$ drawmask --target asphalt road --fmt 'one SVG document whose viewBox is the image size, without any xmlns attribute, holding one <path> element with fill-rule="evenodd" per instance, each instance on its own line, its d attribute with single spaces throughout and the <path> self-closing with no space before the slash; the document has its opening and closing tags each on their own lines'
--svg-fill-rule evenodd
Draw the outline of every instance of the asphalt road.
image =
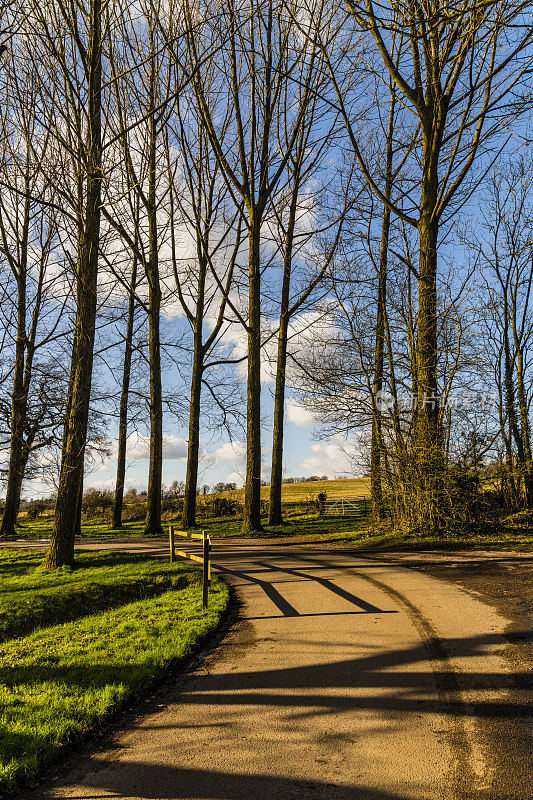
<svg viewBox="0 0 533 800">
<path fill-rule="evenodd" d="M 92 800 L 98 798 L 217 800 L 339 800 L 502 799 L 525 800 L 533 796 L 531 682 L 529 651 L 517 657 L 517 648 L 528 647 L 531 628 L 509 632 L 509 614 L 458 578 L 458 574 L 431 575 L 432 564 L 405 565 L 391 557 L 361 557 L 325 549 L 268 545 L 228 545 L 215 547 L 215 566 L 235 588 L 240 604 L 240 616 L 222 642 L 187 675 L 164 692 L 150 712 L 116 734 L 107 747 L 79 757 L 42 797 Z"/>
</svg>

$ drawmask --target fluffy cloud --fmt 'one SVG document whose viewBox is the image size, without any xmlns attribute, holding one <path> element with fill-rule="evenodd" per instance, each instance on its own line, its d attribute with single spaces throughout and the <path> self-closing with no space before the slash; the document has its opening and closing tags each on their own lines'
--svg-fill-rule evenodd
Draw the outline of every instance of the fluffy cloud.
<svg viewBox="0 0 533 800">
<path fill-rule="evenodd" d="M 289 398 L 286 403 L 286 410 L 287 422 L 288 422 L 300 427 L 311 427 L 316 424 L 318 421 L 315 415 L 302 404 L 298 402 L 293 398 Z"/>
<path fill-rule="evenodd" d="M 239 441 L 235 441 L 233 442 L 228 442 L 223 445 L 213 452 L 213 456 L 217 462 L 230 463 L 245 461 L 246 453 L 246 443 Z"/>
<path fill-rule="evenodd" d="M 363 447 L 356 441 L 345 442 L 341 437 L 334 437 L 334 439 L 326 442 L 311 445 L 311 456 L 302 461 L 300 468 L 305 474 L 326 475 L 330 478 L 335 478 L 345 474 L 352 475 L 360 471 L 363 458 Z"/>
<path fill-rule="evenodd" d="M 163 435 L 163 459 L 184 461 L 187 457 L 187 441 L 179 437 L 172 435 Z M 128 437 L 127 448 L 127 455 L 128 459 L 141 460 L 147 460 L 149 457 L 149 450 L 150 442 L 149 437 L 133 433 Z M 115 444 L 115 453 L 116 451 L 116 442 Z"/>
<path fill-rule="evenodd" d="M 225 482 L 230 483 L 235 483 L 238 488 L 243 488 L 245 480 L 245 475 L 241 472 L 232 472 L 226 476 Z"/>
<path fill-rule="evenodd" d="M 237 441 L 225 443 L 211 454 L 214 466 L 222 464 L 227 464 L 233 466 L 233 471 L 225 477 L 228 482 L 243 483 L 245 479 L 246 465 L 246 446 L 245 442 Z M 269 450 L 263 448 L 262 453 L 261 478 L 267 479 L 270 475 Z"/>
<path fill-rule="evenodd" d="M 339 333 L 338 329 L 325 309 L 320 308 L 316 310 L 303 312 L 290 320 L 288 332 L 288 351 L 299 360 L 305 361 L 316 341 L 333 341 Z M 277 355 L 277 322 L 263 318 L 261 322 L 263 339 L 267 339 L 268 334 L 272 334 L 262 348 L 261 369 L 261 381 L 263 385 L 271 385 L 275 382 Z M 247 334 L 241 324 L 235 324 L 228 327 L 221 337 L 221 342 L 230 349 L 232 359 L 242 359 L 235 367 L 238 376 L 245 382 L 247 375 L 247 362 L 246 358 L 248 347 Z M 287 362 L 287 373 L 289 380 L 294 370 L 294 361 L 289 358 Z M 242 306 L 242 300 L 232 297 L 237 307 Z"/>
<path fill-rule="evenodd" d="M 188 444 L 183 438 L 170 435 L 165 435 L 163 438 L 163 458 L 174 460 L 187 460 Z"/>
</svg>

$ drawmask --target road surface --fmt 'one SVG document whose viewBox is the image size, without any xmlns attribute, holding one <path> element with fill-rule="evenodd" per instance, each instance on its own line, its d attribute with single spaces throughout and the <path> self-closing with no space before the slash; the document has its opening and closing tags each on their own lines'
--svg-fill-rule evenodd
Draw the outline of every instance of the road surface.
<svg viewBox="0 0 533 800">
<path fill-rule="evenodd" d="M 46 798 L 154 800 L 364 800 L 449 800 L 526 800 L 533 796 L 529 662 L 509 657 L 508 621 L 495 609 L 455 584 L 380 557 L 366 558 L 316 547 L 228 544 L 214 549 L 215 568 L 234 586 L 240 603 L 239 618 L 221 644 L 165 695 L 158 707 L 117 734 L 108 748 L 80 757 L 47 791 Z"/>
</svg>

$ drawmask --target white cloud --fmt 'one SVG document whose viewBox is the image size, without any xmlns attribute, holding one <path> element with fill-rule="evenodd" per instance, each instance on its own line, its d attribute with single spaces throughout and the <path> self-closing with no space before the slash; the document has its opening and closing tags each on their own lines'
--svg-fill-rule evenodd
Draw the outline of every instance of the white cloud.
<svg viewBox="0 0 533 800">
<path fill-rule="evenodd" d="M 232 442 L 228 442 L 223 445 L 214 451 L 213 455 L 217 462 L 231 462 L 229 463 L 244 461 L 246 454 L 246 446 L 245 442 L 236 441 Z"/>
<path fill-rule="evenodd" d="M 303 460 L 300 466 L 301 470 L 307 474 L 326 475 L 331 479 L 345 474 L 352 475 L 360 471 L 359 465 L 362 460 L 363 447 L 356 441 L 346 442 L 339 437 L 326 442 L 311 445 L 311 456 Z"/>
<path fill-rule="evenodd" d="M 98 480 L 87 484 L 85 488 L 89 489 L 110 490 L 114 491 L 116 484 L 116 477 L 112 477 L 106 480 Z M 137 480 L 132 478 L 126 478 L 124 483 L 126 491 L 132 488 L 138 489 L 142 484 Z"/>
<path fill-rule="evenodd" d="M 180 437 L 172 435 L 163 435 L 163 459 L 184 461 L 187 457 L 187 441 Z M 147 460 L 149 456 L 150 438 L 133 432 L 128 438 L 127 447 L 127 455 L 128 459 L 143 460 Z M 113 448 L 116 456 L 116 441 Z"/>
<path fill-rule="evenodd" d="M 236 487 L 241 489 L 244 484 L 245 480 L 245 476 L 240 472 L 234 472 L 227 475 L 225 481 L 228 483 L 234 483 L 238 486 Z"/>
<path fill-rule="evenodd" d="M 316 341 L 334 341 L 339 331 L 325 308 L 320 307 L 316 310 L 303 312 L 291 318 L 288 330 L 288 349 L 290 354 L 299 360 L 305 361 L 312 349 Z M 262 335 L 265 342 L 262 348 L 261 359 L 261 381 L 263 385 L 271 385 L 275 383 L 278 341 L 277 332 L 277 321 L 267 319 L 263 317 L 261 321 Z M 247 377 L 247 362 L 248 340 L 246 331 L 241 324 L 233 324 L 224 331 L 220 339 L 221 343 L 229 348 L 233 359 L 244 359 L 235 365 L 236 373 L 241 380 L 245 381 Z M 294 361 L 289 357 L 286 368 L 289 381 L 294 369 Z M 243 307 L 242 299 L 231 296 L 236 307 Z"/>
<path fill-rule="evenodd" d="M 187 460 L 188 445 L 187 441 L 182 438 L 171 435 L 163 435 L 163 459 L 182 460 Z"/>
<path fill-rule="evenodd" d="M 225 443 L 211 454 L 213 461 L 213 466 L 224 464 L 230 464 L 234 471 L 225 478 L 229 482 L 244 483 L 246 471 L 246 446 L 245 442 L 237 441 Z M 269 450 L 263 447 L 262 452 L 261 477 L 267 480 L 270 476 Z"/>
<path fill-rule="evenodd" d="M 311 427 L 316 424 L 317 424 L 318 420 L 314 414 L 307 408 L 293 398 L 289 398 L 286 403 L 286 412 L 287 422 L 291 423 L 299 427 Z"/>
</svg>

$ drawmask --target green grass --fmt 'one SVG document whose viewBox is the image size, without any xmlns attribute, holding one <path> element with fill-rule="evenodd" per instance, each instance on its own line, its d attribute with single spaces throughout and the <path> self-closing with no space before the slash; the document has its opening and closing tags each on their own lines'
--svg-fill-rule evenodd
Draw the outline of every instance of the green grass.
<svg viewBox="0 0 533 800">
<path fill-rule="evenodd" d="M 279 526 L 268 526 L 266 515 L 262 521 L 263 525 L 262 538 L 281 538 L 294 537 L 298 539 L 313 540 L 349 539 L 359 535 L 366 527 L 366 521 L 350 516 L 334 516 L 320 517 L 314 512 L 289 511 L 286 515 L 286 524 Z M 117 539 L 143 536 L 144 523 L 126 523 L 122 531 L 112 530 L 109 524 L 82 521 L 82 535 L 87 538 L 104 539 L 108 538 Z M 204 529 L 213 537 L 243 537 L 241 516 L 204 519 L 199 517 L 198 526 L 193 532 L 200 532 Z M 50 535 L 52 523 L 47 529 L 44 519 L 35 522 L 23 521 L 18 530 L 20 538 L 29 540 L 43 538 Z M 166 537 L 169 523 L 164 522 L 165 535 Z M 178 528 L 181 523 L 177 520 L 172 523 Z M 83 546 L 83 538 L 79 545 Z"/>
<path fill-rule="evenodd" d="M 77 568 L 48 572 L 40 570 L 43 554 L 32 551 L 7 550 L 0 550 L 0 641 L 25 634 L 38 627 L 76 619 L 85 615 L 143 598 L 153 597 L 171 588 L 182 588 L 188 583 L 187 569 L 178 570 L 161 560 L 146 561 L 141 556 L 127 555 L 110 552 L 88 553 L 76 553 Z"/>
<path fill-rule="evenodd" d="M 266 515 L 262 517 L 263 530 L 253 538 L 270 539 L 280 542 L 336 542 L 348 544 L 360 549 L 492 549 L 508 549 L 533 550 L 533 518 L 531 514 L 519 513 L 489 525 L 481 523 L 478 529 L 471 528 L 469 532 L 450 533 L 444 537 L 430 537 L 400 530 L 373 529 L 368 520 L 346 515 L 318 517 L 302 499 L 301 506 L 286 506 L 284 510 L 286 524 L 274 527 L 268 525 Z M 205 528 L 215 542 L 218 537 L 241 538 L 250 538 L 249 534 L 243 534 L 241 516 L 214 518 L 199 518 L 196 533 Z M 353 494 L 363 495 L 365 491 L 365 481 L 339 481 L 309 482 L 305 484 L 284 485 L 284 490 L 292 491 L 294 502 L 296 490 L 303 492 L 309 487 L 313 487 L 317 493 L 320 488 L 326 488 L 329 497 L 347 495 L 350 486 Z M 112 531 L 109 525 L 84 522 L 82 527 L 85 535 L 103 539 L 127 536 L 142 536 L 143 523 L 126 523 L 123 534 Z M 36 529 L 28 522 L 20 527 L 21 534 L 25 530 L 30 537 L 36 536 Z M 179 518 L 173 523 L 178 529 L 180 525 Z M 165 536 L 168 523 L 165 523 Z M 263 492 L 269 487 L 262 487 Z"/>
<path fill-rule="evenodd" d="M 280 526 L 269 526 L 265 517 L 262 521 L 263 529 L 257 536 L 261 538 L 285 540 L 290 539 L 297 541 L 317 541 L 350 540 L 361 535 L 368 527 L 367 520 L 351 516 L 329 516 L 321 517 L 314 513 L 308 514 L 304 513 L 288 517 L 286 523 Z M 242 534 L 242 520 L 238 517 L 206 520 L 199 525 L 195 532 L 199 532 L 204 528 L 215 541 L 217 537 L 248 538 L 249 534 Z"/>
<path fill-rule="evenodd" d="M 133 695 L 160 676 L 167 667 L 188 655 L 199 640 L 214 628 L 227 604 L 229 591 L 220 581 L 214 580 L 208 610 L 204 612 L 201 606 L 201 590 L 196 587 L 166 593 L 157 598 L 134 603 L 71 623 L 52 627 L 0 646 L 0 664 L 4 685 L 0 692 L 1 707 L 0 718 L 0 792 L 13 792 L 23 779 L 33 776 L 67 743 L 79 738 Z"/>
<path fill-rule="evenodd" d="M 350 544 L 356 549 L 375 549 L 379 550 L 412 549 L 509 549 L 533 550 L 532 528 L 508 527 L 502 525 L 500 529 L 471 531 L 467 534 L 461 532 L 438 538 L 400 530 L 373 529 L 368 520 L 349 516 L 329 516 L 321 517 L 313 513 L 288 516 L 286 524 L 279 526 L 268 526 L 265 516 L 263 520 L 263 530 L 254 538 L 269 539 L 279 542 L 305 542 Z M 217 538 L 250 538 L 248 534 L 242 534 L 242 521 L 239 516 L 200 520 L 195 532 L 205 529 L 216 543 Z M 118 535 L 105 526 L 100 526 L 102 540 Z M 180 541 L 177 537 L 176 544 L 178 550 Z"/>
<path fill-rule="evenodd" d="M 122 529 L 118 531 L 112 529 L 109 522 L 96 521 L 92 520 L 86 521 L 84 520 L 82 524 L 82 532 L 83 536 L 89 538 L 114 537 L 139 537 L 143 535 L 145 525 L 145 521 L 135 522 L 125 522 Z M 48 539 L 52 533 L 53 527 L 53 514 L 33 521 L 28 520 L 27 517 L 20 517 L 17 526 L 17 538 L 26 540 L 39 539 Z"/>
<path fill-rule="evenodd" d="M 378 532 L 368 531 L 360 535 L 354 542 L 355 550 L 394 551 L 455 550 L 517 550 L 523 552 L 533 551 L 533 535 L 529 533 L 502 529 L 491 533 L 477 532 L 450 534 L 441 537 L 398 531 Z"/>
<path fill-rule="evenodd" d="M 0 617 L 4 626 L 4 636 L 21 637 L 5 640 L 0 645 L 0 797 L 14 794 L 58 755 L 59 750 L 70 742 L 77 741 L 130 698 L 164 674 L 169 666 L 182 661 L 218 622 L 228 603 L 229 596 L 227 586 L 217 578 L 212 579 L 208 611 L 202 610 L 200 570 L 184 565 L 114 553 L 77 553 L 76 569 L 45 572 L 38 568 L 43 555 L 27 551 L 2 551 L 0 555 L 1 590 L 0 595 Z M 77 621 L 66 621 L 74 613 Z M 32 625 L 34 630 L 21 636 Z M 60 619 L 62 624 L 49 624 Z"/>
</svg>

